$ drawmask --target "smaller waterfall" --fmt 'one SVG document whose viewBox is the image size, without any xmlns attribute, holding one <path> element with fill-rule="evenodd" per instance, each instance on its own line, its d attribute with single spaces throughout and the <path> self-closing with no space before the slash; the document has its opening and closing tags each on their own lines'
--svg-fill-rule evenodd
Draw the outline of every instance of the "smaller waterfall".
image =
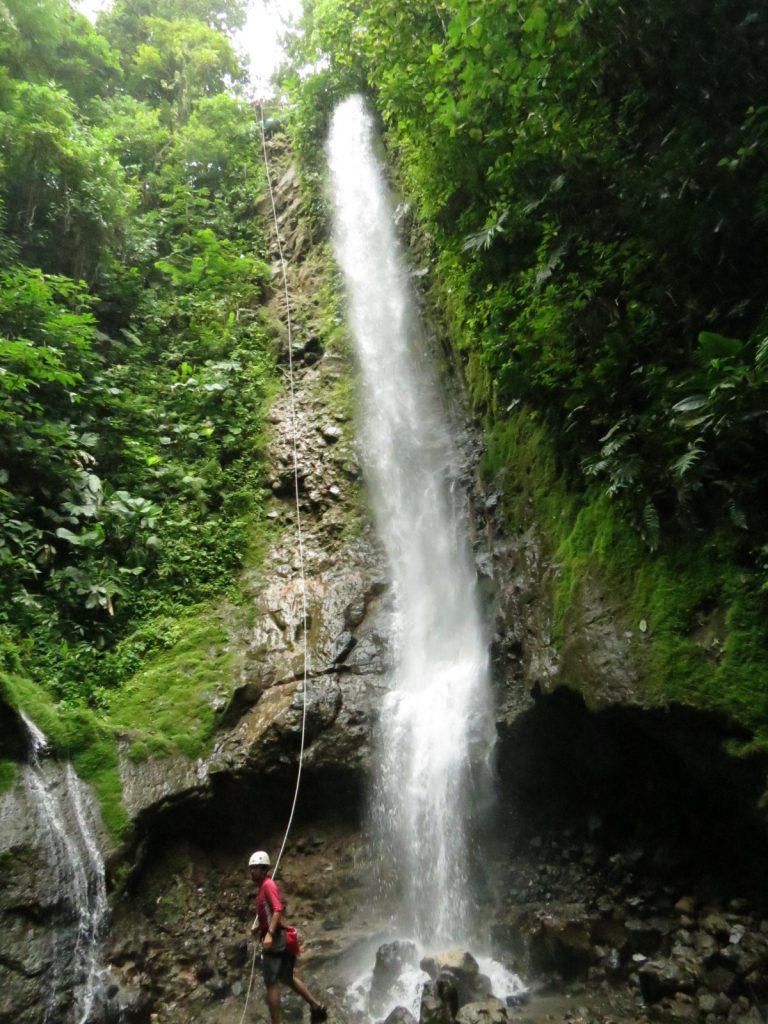
<svg viewBox="0 0 768 1024">
<path fill-rule="evenodd" d="M 73 1021 L 77 1024 L 89 1024 L 95 1009 L 100 967 L 101 944 L 106 930 L 108 909 L 104 863 L 97 844 L 88 808 L 85 788 L 68 762 L 63 769 L 63 778 L 43 762 L 50 745 L 41 730 L 23 712 L 21 716 L 29 736 L 29 761 L 24 770 L 24 781 L 39 818 L 40 828 L 52 867 L 50 884 L 68 906 L 75 923 L 73 942 L 58 928 L 52 928 L 53 971 L 48 988 L 44 1023 L 60 1024 L 57 1015 L 61 991 L 73 991 Z"/>
</svg>

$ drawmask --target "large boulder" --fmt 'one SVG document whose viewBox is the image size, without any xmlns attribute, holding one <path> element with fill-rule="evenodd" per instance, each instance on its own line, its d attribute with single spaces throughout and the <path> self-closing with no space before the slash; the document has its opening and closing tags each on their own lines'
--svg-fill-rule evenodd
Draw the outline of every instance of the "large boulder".
<svg viewBox="0 0 768 1024">
<path fill-rule="evenodd" d="M 413 1015 L 407 1008 L 401 1006 L 397 1006 L 389 1013 L 383 1024 L 417 1024 L 416 1018 Z"/>
<path fill-rule="evenodd" d="M 589 920 L 579 917 L 561 917 L 543 913 L 538 915 L 529 935 L 529 954 L 532 967 L 534 971 L 546 974 L 552 972 L 568 977 L 583 973 L 594 963 L 596 955 L 593 947 Z"/>
<path fill-rule="evenodd" d="M 381 1014 L 391 1001 L 395 986 L 404 969 L 408 967 L 415 967 L 418 962 L 418 952 L 415 942 L 397 940 L 381 945 L 377 951 L 370 991 L 370 1010 L 375 1015 Z"/>
<path fill-rule="evenodd" d="M 648 1002 L 656 1002 L 667 996 L 672 996 L 679 992 L 688 994 L 694 992 L 700 980 L 696 964 L 676 961 L 668 959 L 661 959 L 654 961 L 650 961 L 642 966 L 639 971 L 640 988 L 644 999 Z"/>
<path fill-rule="evenodd" d="M 108 988 L 108 997 L 105 1004 L 104 1015 L 104 1024 L 151 1024 L 153 1005 L 146 986 L 135 983 L 129 983 L 110 974 L 111 983 Z"/>
<path fill-rule="evenodd" d="M 497 999 L 493 998 L 478 1002 L 468 1003 L 459 1010 L 456 1020 L 456 1024 L 507 1024 L 508 1018 L 507 1008 L 504 1003 Z"/>
<path fill-rule="evenodd" d="M 419 966 L 430 976 L 433 982 L 439 982 L 446 991 L 450 985 L 455 991 L 459 1008 L 469 1003 L 487 999 L 491 994 L 491 987 L 489 979 L 480 973 L 479 964 L 469 952 L 455 949 L 425 957 Z"/>
<path fill-rule="evenodd" d="M 428 981 L 423 988 L 420 1007 L 419 1024 L 454 1024 L 459 1009 L 456 989 L 449 975 L 445 974 L 434 980 Z"/>
</svg>

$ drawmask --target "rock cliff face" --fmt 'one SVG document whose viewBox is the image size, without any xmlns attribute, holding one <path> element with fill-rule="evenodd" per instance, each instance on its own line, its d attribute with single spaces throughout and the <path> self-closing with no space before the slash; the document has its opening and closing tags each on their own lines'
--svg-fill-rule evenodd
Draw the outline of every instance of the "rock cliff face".
<svg viewBox="0 0 768 1024">
<path fill-rule="evenodd" d="M 498 513 L 498 502 L 486 511 L 486 527 L 491 538 L 493 565 L 498 663 L 503 677 L 508 678 L 510 669 L 522 684 L 517 695 L 511 687 L 505 697 L 514 716 L 520 694 L 535 691 L 546 695 L 563 686 L 580 691 L 589 706 L 594 709 L 615 705 L 648 706 L 649 699 L 643 688 L 640 673 L 610 594 L 602 592 L 590 581 L 585 581 L 568 613 L 568 625 L 564 642 L 555 644 L 552 601 L 553 581 L 558 571 L 557 563 L 546 554 L 542 540 L 534 522 L 520 523 L 514 536 L 510 536 Z"/>
<path fill-rule="evenodd" d="M 506 806 L 530 821 L 548 818 L 570 827 L 598 819 L 601 840 L 618 845 L 639 836 L 665 847 L 676 842 L 702 873 L 716 872 L 742 892 L 760 890 L 768 849 L 764 796 L 768 764 L 763 754 L 731 756 L 729 747 L 748 738 L 746 731 L 723 715 L 685 707 L 661 705 L 645 688 L 641 661 L 636 656 L 635 637 L 627 631 L 617 601 L 591 579 L 583 580 L 566 615 L 565 636 L 554 642 L 553 581 L 559 570 L 556 560 L 546 553 L 536 522 L 521 522 L 512 534 L 501 518 L 498 498 L 492 494 L 476 503 L 475 519 L 492 554 L 490 565 L 478 567 L 488 576 L 489 618 L 494 624 L 492 647 L 496 696 L 500 778 Z"/>
<path fill-rule="evenodd" d="M 273 515 L 280 532 L 257 574 L 242 583 L 250 609 L 248 627 L 241 626 L 233 641 L 238 651 L 241 680 L 224 712 L 212 755 L 197 763 L 163 757 L 136 764 L 124 757 L 121 767 L 126 803 L 141 828 L 161 810 L 199 800 L 205 803 L 222 788 L 246 780 L 280 778 L 286 786 L 295 774 L 304 714 L 304 643 L 308 644 L 304 768 L 309 776 L 332 773 L 357 786 L 367 767 L 372 713 L 388 671 L 389 601 L 381 557 L 368 527 L 356 525 L 357 512 L 350 496 L 350 476 L 354 481 L 359 473 L 346 426 L 347 414 L 324 410 L 323 397 L 342 373 L 342 360 L 334 355 L 297 366 L 294 411 L 287 396 L 277 401 L 271 415 L 275 434 L 268 455 L 273 468 Z M 299 546 L 293 488 L 292 421 L 295 415 L 302 542 Z"/>
<path fill-rule="evenodd" d="M 95 999 L 94 955 L 104 936 L 107 909 L 103 862 L 97 847 L 108 848 L 108 837 L 99 829 L 98 811 L 70 768 L 45 756 L 45 749 L 31 749 L 27 761 L 21 760 L 18 783 L 0 800 L 0 864 L 3 870 L 0 885 L 0 921 L 3 927 L 0 948 L 0 1021 L 27 1024 L 44 1020 L 63 1021 L 83 1015 Z"/>
<path fill-rule="evenodd" d="M 385 932 L 386 909 L 375 906 L 374 868 L 367 855 L 365 803 L 377 709 L 388 684 L 392 608 L 385 566 L 358 492 L 359 473 L 346 390 L 351 368 L 342 346 L 330 347 L 318 299 L 331 268 L 302 222 L 295 174 L 285 172 L 277 191 L 296 329 L 280 340 L 282 366 L 294 362 L 294 401 L 287 387 L 271 411 L 273 434 L 268 452 L 275 538 L 260 568 L 242 580 L 247 621 L 232 626 L 240 681 L 221 719 L 212 753 L 196 762 L 173 756 L 133 762 L 126 745 L 120 760 L 125 801 L 134 824 L 130 843 L 112 854 L 114 916 L 105 950 L 107 1020 L 235 1024 L 241 1017 L 251 974 L 248 852 L 261 846 L 277 852 L 293 799 L 302 729 L 306 740 L 300 798 L 281 873 L 291 919 L 304 933 L 308 974 L 338 1009 L 345 985 L 372 963 Z M 497 822 L 485 838 L 486 856 L 474 865 L 495 954 L 530 976 L 574 997 L 557 1006 L 556 1017 L 589 1020 L 751 1021 L 764 1001 L 753 976 L 766 961 L 760 907 L 742 901 L 765 865 L 764 831 L 756 806 L 765 778 L 761 763 L 727 758 L 722 743 L 738 734 L 726 721 L 680 709 L 649 708 L 608 595 L 584 588 L 565 645 L 554 645 L 550 581 L 557 568 L 544 553 L 533 522 L 509 537 L 494 498 L 476 485 L 472 468 L 482 441 L 467 430 L 465 486 L 475 525 L 477 569 L 491 627 L 499 741 Z M 46 1018 L 43 981 L 54 968 L 52 929 L 63 935 L 73 924 L 48 883 L 39 830 L 20 783 L 0 800 L 2 879 L 0 883 L 0 1022 L 67 1021 L 65 1004 Z M 274 311 L 285 320 L 276 262 Z M 606 995 L 611 984 L 621 986 L 622 998 Z M 262 1005 L 259 976 L 252 1006 Z M 532 1004 L 531 1020 L 546 1016 Z M 297 480 L 301 544 L 294 489 Z"/>
</svg>

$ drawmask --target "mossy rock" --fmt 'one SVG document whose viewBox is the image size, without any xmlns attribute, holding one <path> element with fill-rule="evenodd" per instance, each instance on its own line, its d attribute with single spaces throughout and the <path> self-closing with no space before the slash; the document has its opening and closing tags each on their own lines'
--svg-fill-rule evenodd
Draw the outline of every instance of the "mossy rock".
<svg viewBox="0 0 768 1024">
<path fill-rule="evenodd" d="M 122 789 L 119 773 L 116 741 L 112 730 L 100 720 L 94 712 L 87 708 L 56 705 L 40 686 L 24 676 L 0 675 L 0 695 L 12 706 L 23 712 L 42 730 L 56 755 L 71 760 L 78 775 L 93 788 L 99 803 L 103 822 L 111 837 L 118 840 L 125 832 L 130 821 L 122 801 Z"/>
<path fill-rule="evenodd" d="M 548 561 L 558 568 L 552 575 L 550 598 L 555 644 L 562 653 L 571 644 L 571 678 L 590 700 L 588 672 L 578 670 L 574 638 L 584 631 L 583 614 L 588 591 L 608 592 L 616 623 L 636 668 L 641 700 L 648 704 L 679 703 L 703 709 L 723 711 L 755 734 L 750 749 L 768 746 L 768 601 L 757 569 L 741 564 L 733 538 L 726 535 L 691 532 L 663 537 L 657 550 L 651 550 L 606 494 L 595 490 L 573 493 L 560 474 L 546 427 L 533 414 L 517 411 L 488 427 L 488 448 L 482 467 L 485 478 L 500 490 L 507 527 L 512 535 L 533 526 L 540 536 Z"/>
</svg>

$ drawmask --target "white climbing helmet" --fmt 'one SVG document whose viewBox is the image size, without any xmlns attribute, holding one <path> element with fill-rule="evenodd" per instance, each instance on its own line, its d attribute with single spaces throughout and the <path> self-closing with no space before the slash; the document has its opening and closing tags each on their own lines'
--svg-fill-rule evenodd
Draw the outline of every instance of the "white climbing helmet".
<svg viewBox="0 0 768 1024">
<path fill-rule="evenodd" d="M 269 867 L 271 863 L 268 853 L 264 851 L 256 851 L 251 856 L 249 860 L 249 867 L 258 866 L 264 866 Z"/>
</svg>

